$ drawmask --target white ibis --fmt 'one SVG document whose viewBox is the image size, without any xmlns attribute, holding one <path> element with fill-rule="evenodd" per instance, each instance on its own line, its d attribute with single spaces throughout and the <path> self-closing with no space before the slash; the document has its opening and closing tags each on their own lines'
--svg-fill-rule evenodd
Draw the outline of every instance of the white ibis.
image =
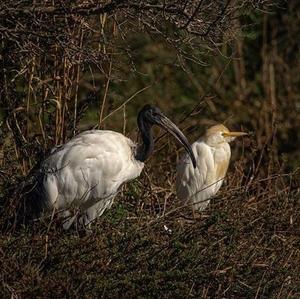
<svg viewBox="0 0 300 299">
<path fill-rule="evenodd" d="M 211 127 L 207 130 L 204 136 L 192 144 L 192 149 L 196 159 L 197 167 L 195 168 L 191 165 L 191 161 L 187 155 L 183 156 L 177 166 L 176 191 L 179 199 L 191 205 L 194 210 L 202 211 L 208 206 L 210 198 L 217 193 L 221 186 L 227 171 L 231 155 L 231 152 L 229 142 L 233 140 L 237 137 L 247 135 L 247 133 L 241 132 L 230 132 L 224 125 L 220 124 Z"/>
<path fill-rule="evenodd" d="M 116 195 L 122 184 L 139 176 L 144 166 L 145 161 L 153 151 L 154 144 L 151 127 L 156 124 L 169 132 L 180 142 L 191 157 L 192 163 L 196 163 L 192 150 L 186 138 L 180 130 L 157 108 L 146 104 L 138 115 L 137 122 L 142 141 L 142 144 L 135 144 L 132 140 L 117 132 L 106 130 L 94 130 L 86 131 L 76 136 L 66 143 L 54 149 L 50 155 L 43 163 L 36 176 L 35 185 L 30 193 L 32 209 L 39 214 L 43 211 L 55 209 L 64 218 L 63 227 L 67 230 L 77 217 L 79 224 L 90 228 L 91 222 L 97 217 L 101 216 L 104 211 L 110 208 Z"/>
</svg>

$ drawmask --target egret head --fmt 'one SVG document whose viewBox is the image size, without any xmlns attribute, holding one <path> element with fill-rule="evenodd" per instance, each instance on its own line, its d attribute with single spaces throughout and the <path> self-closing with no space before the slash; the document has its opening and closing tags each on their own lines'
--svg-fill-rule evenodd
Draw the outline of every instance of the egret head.
<svg viewBox="0 0 300 299">
<path fill-rule="evenodd" d="M 153 125 L 157 125 L 161 127 L 174 136 L 183 146 L 187 152 L 190 156 L 194 167 L 196 167 L 196 160 L 190 145 L 187 139 L 184 135 L 174 123 L 170 120 L 156 107 L 149 105 L 145 105 L 139 113 L 138 118 L 138 125 L 145 143 L 148 142 L 150 137 L 151 132 L 151 128 Z M 149 153 L 144 153 L 143 159 L 148 156 Z"/>
<path fill-rule="evenodd" d="M 207 144 L 214 147 L 220 146 L 221 144 L 228 143 L 235 139 L 236 137 L 248 135 L 247 133 L 243 132 L 232 132 L 228 130 L 228 128 L 221 124 L 218 124 L 208 128 L 205 134 L 204 138 Z"/>
</svg>

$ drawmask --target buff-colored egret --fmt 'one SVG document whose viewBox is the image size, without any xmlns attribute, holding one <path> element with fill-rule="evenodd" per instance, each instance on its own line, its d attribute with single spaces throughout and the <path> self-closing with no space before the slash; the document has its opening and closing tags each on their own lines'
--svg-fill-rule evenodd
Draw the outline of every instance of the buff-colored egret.
<svg viewBox="0 0 300 299">
<path fill-rule="evenodd" d="M 201 138 L 192 144 L 192 149 L 196 158 L 197 168 L 192 167 L 191 161 L 187 155 L 184 155 L 177 166 L 176 189 L 177 195 L 179 199 L 192 206 L 194 210 L 203 211 L 208 205 L 210 200 L 209 199 L 217 193 L 222 184 L 227 171 L 231 155 L 231 152 L 229 143 L 237 137 L 247 135 L 247 133 L 241 132 L 230 132 L 224 125 L 220 124 L 209 128 Z"/>
<path fill-rule="evenodd" d="M 46 210 L 58 211 L 60 216 L 64 218 L 63 226 L 67 230 L 77 217 L 79 225 L 90 227 L 92 221 L 97 217 L 101 216 L 106 209 L 110 208 L 116 195 L 122 184 L 139 176 L 144 166 L 145 161 L 153 151 L 154 144 L 151 127 L 156 124 L 169 132 L 183 145 L 195 165 L 195 158 L 191 148 L 186 138 L 182 133 L 158 108 L 147 105 L 138 114 L 137 122 L 142 141 L 141 144 L 135 144 L 132 140 L 117 132 L 106 130 L 94 130 L 86 131 L 76 136 L 66 143 L 53 149 L 49 157 L 42 163 L 41 167 L 35 176 L 35 184 L 29 195 L 32 208 L 35 212 L 35 216 Z"/>
</svg>

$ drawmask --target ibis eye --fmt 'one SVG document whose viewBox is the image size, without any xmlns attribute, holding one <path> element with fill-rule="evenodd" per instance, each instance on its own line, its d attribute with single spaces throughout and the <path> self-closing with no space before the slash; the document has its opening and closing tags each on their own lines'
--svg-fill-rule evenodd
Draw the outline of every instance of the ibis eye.
<svg viewBox="0 0 300 299">
<path fill-rule="evenodd" d="M 158 117 L 159 115 L 159 113 L 155 111 L 152 111 L 151 113 L 152 117 Z"/>
</svg>

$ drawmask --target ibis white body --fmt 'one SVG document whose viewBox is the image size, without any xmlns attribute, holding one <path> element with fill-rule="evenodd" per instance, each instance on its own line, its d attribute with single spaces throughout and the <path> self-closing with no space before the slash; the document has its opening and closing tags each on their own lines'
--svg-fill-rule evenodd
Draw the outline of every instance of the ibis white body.
<svg viewBox="0 0 300 299">
<path fill-rule="evenodd" d="M 195 210 L 202 211 L 208 206 L 211 197 L 217 193 L 222 185 L 224 178 L 226 175 L 231 155 L 231 151 L 229 143 L 231 141 L 236 137 L 246 135 L 246 133 L 240 132 L 230 132 L 224 125 L 217 125 L 208 129 L 205 135 L 191 145 L 196 160 L 197 168 L 192 167 L 191 161 L 188 156 L 184 155 L 178 164 L 177 168 L 176 189 L 177 195 L 180 200 L 184 201 L 188 204 Z"/>
<path fill-rule="evenodd" d="M 43 178 L 43 187 L 46 205 L 50 209 L 54 208 L 65 216 L 66 220 L 64 226 L 66 229 L 70 226 L 75 218 L 77 212 L 80 214 L 79 223 L 86 225 L 102 214 L 106 209 L 110 208 L 119 189 L 122 184 L 139 176 L 145 164 L 135 159 L 134 154 L 136 150 L 136 145 L 130 139 L 119 133 L 113 131 L 99 130 L 93 130 L 91 131 L 86 131 L 78 135 L 65 144 L 53 150 L 51 154 L 42 164 Z"/>
</svg>

